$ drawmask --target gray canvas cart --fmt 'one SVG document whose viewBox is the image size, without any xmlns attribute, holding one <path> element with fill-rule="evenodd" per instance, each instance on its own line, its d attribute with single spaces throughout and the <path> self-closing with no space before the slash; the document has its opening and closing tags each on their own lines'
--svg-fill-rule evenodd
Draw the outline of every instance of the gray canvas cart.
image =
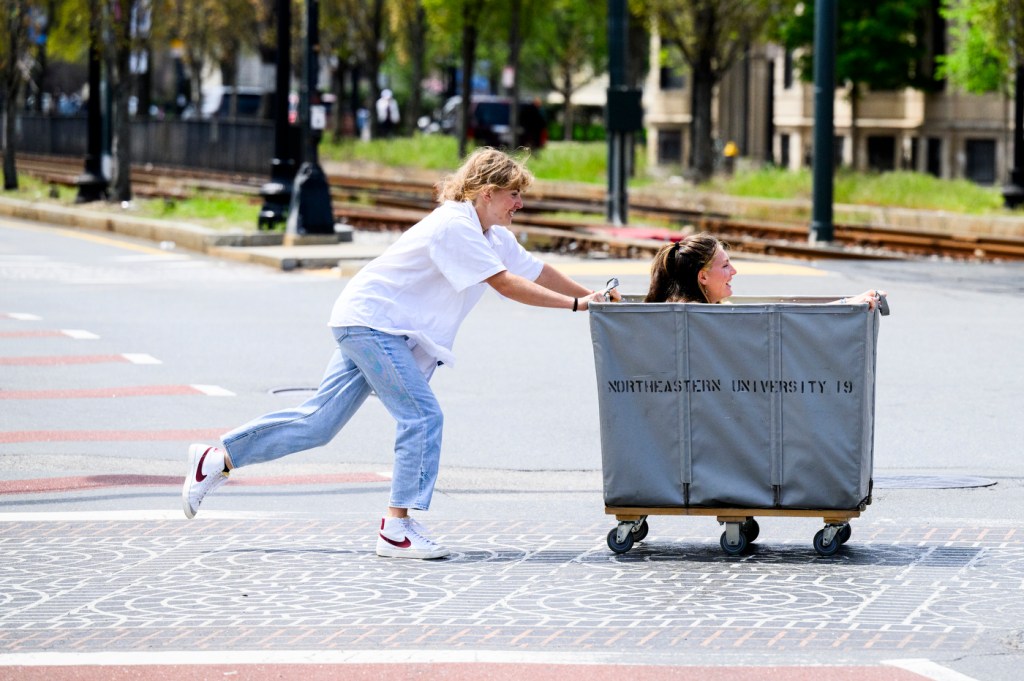
<svg viewBox="0 0 1024 681">
<path fill-rule="evenodd" d="M 629 295 L 620 303 L 592 303 L 590 320 L 597 378 L 605 506 L 619 522 L 608 534 L 608 546 L 622 554 L 648 534 L 648 515 L 710 515 L 725 526 L 720 547 L 730 555 L 742 554 L 760 533 L 756 516 L 822 517 L 825 525 L 813 538 L 813 546 L 820 555 L 833 555 L 851 536 L 850 520 L 859 516 L 871 501 L 876 350 L 880 316 L 888 306 L 868 312 L 865 305 L 823 304 L 838 298 L 782 297 L 736 297 L 722 305 L 668 303 L 648 305 Z"/>
</svg>

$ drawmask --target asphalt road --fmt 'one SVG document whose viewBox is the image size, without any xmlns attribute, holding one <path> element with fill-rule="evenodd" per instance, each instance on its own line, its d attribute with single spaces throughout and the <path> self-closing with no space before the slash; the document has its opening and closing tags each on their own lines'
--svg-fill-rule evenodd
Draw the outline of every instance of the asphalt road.
<svg viewBox="0 0 1024 681">
<path fill-rule="evenodd" d="M 1024 312 L 1024 267 L 939 262 L 797 263 L 737 258 L 736 294 L 846 295 L 874 287 L 887 290 L 893 314 L 883 320 L 878 349 L 874 496 L 841 563 L 825 564 L 808 550 L 815 521 L 763 519 L 761 548 L 740 561 L 724 558 L 717 546 L 720 529 L 712 518 L 652 518 L 650 541 L 616 560 L 602 539 L 615 522 L 603 514 L 596 386 L 587 314 L 530 309 L 489 294 L 469 317 L 456 343 L 457 366 L 440 370 L 433 383 L 447 415 L 442 476 L 429 517 L 457 551 L 449 566 L 417 567 L 407 584 L 371 559 L 373 526 L 385 502 L 393 425 L 373 399 L 330 446 L 245 470 L 204 504 L 200 524 L 180 520 L 178 489 L 188 442 L 208 439 L 263 412 L 295 403 L 317 382 L 333 346 L 325 318 L 344 281 L 337 273 L 283 272 L 159 248 L 158 244 L 2 219 L 0 227 L 0 548 L 12 561 L 0 577 L 9 596 L 0 595 L 0 669 L 55 663 L 45 655 L 178 650 L 178 643 L 216 651 L 208 642 L 217 628 L 309 626 L 305 643 L 242 637 L 246 645 L 282 653 L 261 663 L 294 662 L 287 651 L 332 648 L 329 630 L 355 622 L 356 633 L 342 637 L 346 650 L 430 650 L 408 662 L 479 661 L 493 671 L 513 652 L 532 664 L 621 663 L 609 650 L 629 643 L 646 662 L 800 670 L 810 665 L 853 665 L 858 678 L 1011 679 L 1024 655 L 1024 466 L 1021 462 Z M 96 605 L 116 593 L 59 612 L 14 595 L 33 592 L 32 575 L 88 564 L 114 581 L 119 553 L 176 556 L 167 566 L 137 564 L 135 583 L 153 585 L 169 603 L 196 589 L 178 582 L 181 566 L 208 567 L 229 580 L 251 574 L 254 590 L 266 589 L 266 625 L 228 616 L 233 604 L 186 598 L 173 608 L 206 613 L 194 636 L 137 636 L 148 624 Z M 555 258 L 550 261 L 593 288 L 616 275 L 627 293 L 641 293 L 647 284 L 646 263 Z M 339 582 L 372 588 L 382 579 L 396 585 L 416 617 L 369 595 L 350 611 L 353 595 L 336 591 Z M 274 578 L 292 569 L 317 586 L 312 592 L 281 595 Z M 251 549 L 254 522 L 274 545 L 249 564 L 236 555 Z M 316 619 L 302 608 L 310 598 L 336 604 L 342 620 Z M 430 619 L 440 594 L 463 601 L 441 620 Z M 155 627 L 167 626 L 165 609 L 143 606 Z M 200 549 L 185 549 L 196 526 L 204 530 Z M 307 571 L 285 559 L 300 553 L 311 561 Z M 85 549 L 129 542 L 111 555 Z M 82 549 L 57 550 L 49 535 Z M 844 585 L 822 601 L 824 583 Z M 94 628 L 89 638 L 74 633 L 79 626 Z"/>
</svg>

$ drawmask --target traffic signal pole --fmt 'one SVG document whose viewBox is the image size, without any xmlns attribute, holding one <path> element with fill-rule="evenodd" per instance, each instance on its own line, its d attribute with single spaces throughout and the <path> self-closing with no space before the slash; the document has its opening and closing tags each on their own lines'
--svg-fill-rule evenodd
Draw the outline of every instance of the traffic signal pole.
<svg viewBox="0 0 1024 681">
<path fill-rule="evenodd" d="M 622 96 L 627 93 L 626 61 L 628 52 L 628 42 L 626 0 L 608 0 L 609 87 L 607 93 L 606 116 L 606 133 L 608 145 L 606 216 L 607 221 L 616 225 L 625 225 L 628 220 L 628 193 L 627 188 L 629 153 L 629 142 L 632 138 L 632 131 L 621 124 Z"/>
<path fill-rule="evenodd" d="M 813 191 L 812 212 L 809 239 L 812 243 L 833 241 L 834 236 L 833 214 L 834 176 L 834 120 L 833 116 L 835 85 L 836 0 L 815 0 L 814 77 Z"/>
</svg>

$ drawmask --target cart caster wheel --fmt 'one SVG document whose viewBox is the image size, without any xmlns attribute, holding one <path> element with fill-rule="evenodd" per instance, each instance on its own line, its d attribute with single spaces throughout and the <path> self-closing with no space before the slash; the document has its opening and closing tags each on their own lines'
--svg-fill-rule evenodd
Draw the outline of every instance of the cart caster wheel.
<svg viewBox="0 0 1024 681">
<path fill-rule="evenodd" d="M 759 535 L 759 525 L 754 517 L 742 522 L 741 529 L 741 533 L 745 535 L 748 543 L 753 543 Z"/>
<path fill-rule="evenodd" d="M 635 540 L 632 533 L 627 533 L 621 542 L 618 541 L 617 536 L 617 528 L 613 528 L 607 535 L 607 544 L 612 551 L 618 554 L 623 554 L 629 551 L 633 546 Z"/>
<path fill-rule="evenodd" d="M 727 554 L 731 556 L 736 556 L 741 555 L 748 549 L 749 541 L 744 533 L 740 532 L 738 544 L 732 545 L 727 542 L 727 533 L 723 532 L 721 536 L 720 543 L 722 550 Z"/>
<path fill-rule="evenodd" d="M 631 531 L 632 538 L 634 542 L 640 542 L 644 540 L 648 534 L 649 530 L 649 525 L 645 519 Z"/>
<path fill-rule="evenodd" d="M 820 556 L 827 557 L 835 555 L 838 551 L 842 544 L 838 532 L 832 539 L 832 541 L 826 544 L 824 541 L 824 529 L 818 531 L 813 538 L 813 545 L 815 550 Z"/>
<path fill-rule="evenodd" d="M 848 542 L 852 534 L 852 529 L 849 523 L 845 523 L 839 532 L 837 537 L 842 545 Z"/>
</svg>

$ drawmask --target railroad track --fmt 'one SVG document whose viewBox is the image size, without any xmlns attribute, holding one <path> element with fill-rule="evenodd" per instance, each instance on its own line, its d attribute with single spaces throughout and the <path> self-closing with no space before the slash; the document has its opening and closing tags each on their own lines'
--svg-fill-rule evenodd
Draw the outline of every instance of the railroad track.
<svg viewBox="0 0 1024 681">
<path fill-rule="evenodd" d="M 806 224 L 742 220 L 723 215 L 677 208 L 662 202 L 631 196 L 630 217 L 650 223 L 653 227 L 616 227 L 604 221 L 605 189 L 589 185 L 566 186 L 541 182 L 530 190 L 529 203 L 516 217 L 514 229 L 525 244 L 534 249 L 583 254 L 598 251 L 613 257 L 649 258 L 668 240 L 678 239 L 692 231 L 711 231 L 729 243 L 732 251 L 806 259 L 897 259 L 932 257 L 984 261 L 1024 260 L 1024 238 L 942 234 L 849 224 L 834 224 L 834 243 L 827 247 L 809 244 Z M 419 220 L 434 205 L 435 185 L 429 180 L 405 177 L 397 179 L 332 175 L 328 177 L 336 218 L 361 230 L 404 230 Z M 268 177 L 212 171 L 139 166 L 132 169 L 133 192 L 138 196 L 173 200 L 205 192 L 229 193 L 260 201 L 259 190 Z M 82 168 L 80 158 L 46 156 L 18 156 L 18 170 L 52 184 L 73 185 Z"/>
</svg>

